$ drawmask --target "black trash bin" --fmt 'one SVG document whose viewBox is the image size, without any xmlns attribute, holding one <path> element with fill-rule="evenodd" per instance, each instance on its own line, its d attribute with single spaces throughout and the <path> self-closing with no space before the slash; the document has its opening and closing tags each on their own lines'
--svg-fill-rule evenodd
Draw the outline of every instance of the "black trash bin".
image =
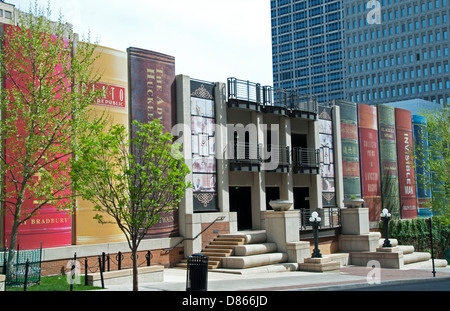
<svg viewBox="0 0 450 311">
<path fill-rule="evenodd" d="M 207 291 L 208 273 L 208 257 L 201 254 L 194 254 L 188 257 L 187 262 L 187 278 L 186 291 Z"/>
</svg>

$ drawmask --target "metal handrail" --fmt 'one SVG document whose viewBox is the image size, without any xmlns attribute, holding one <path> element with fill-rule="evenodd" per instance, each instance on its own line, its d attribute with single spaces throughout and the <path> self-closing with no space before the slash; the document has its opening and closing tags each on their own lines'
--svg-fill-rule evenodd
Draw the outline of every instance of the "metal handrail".
<svg viewBox="0 0 450 311">
<path fill-rule="evenodd" d="M 176 248 L 177 246 L 181 244 L 185 241 L 189 240 L 190 241 L 196 240 L 200 235 L 208 229 L 214 224 L 218 221 L 221 221 L 225 219 L 225 216 L 219 216 L 206 227 L 199 233 L 193 238 L 184 238 L 179 242 L 169 249 L 163 250 L 160 252 L 165 254 L 169 253 L 172 250 Z"/>
</svg>

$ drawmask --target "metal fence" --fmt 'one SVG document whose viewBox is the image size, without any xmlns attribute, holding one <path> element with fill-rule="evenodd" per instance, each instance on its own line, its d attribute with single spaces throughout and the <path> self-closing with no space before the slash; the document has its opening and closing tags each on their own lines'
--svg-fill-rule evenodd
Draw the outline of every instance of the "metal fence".
<svg viewBox="0 0 450 311">
<path fill-rule="evenodd" d="M 25 284 L 37 284 L 40 282 L 41 274 L 42 250 L 42 246 L 40 249 L 24 250 L 19 250 L 12 252 L 7 251 L 0 252 L 0 261 L 1 265 L 0 272 L 6 275 L 6 286 L 22 286 Z M 11 268 L 8 267 L 9 256 L 12 256 L 12 263 Z"/>
<path fill-rule="evenodd" d="M 313 228 L 309 220 L 313 211 L 317 212 L 321 218 L 321 223 L 319 228 L 335 228 L 341 226 L 340 213 L 340 209 L 336 207 L 334 208 L 323 208 L 315 210 L 305 209 L 300 209 L 300 230 L 309 230 Z"/>
</svg>

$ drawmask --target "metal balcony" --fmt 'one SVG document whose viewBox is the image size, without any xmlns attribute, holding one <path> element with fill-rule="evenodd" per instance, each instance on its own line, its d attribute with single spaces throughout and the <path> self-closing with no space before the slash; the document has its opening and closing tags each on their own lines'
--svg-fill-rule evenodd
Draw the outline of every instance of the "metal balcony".
<svg viewBox="0 0 450 311">
<path fill-rule="evenodd" d="M 228 154 L 230 167 L 230 171 L 245 171 L 256 172 L 260 171 L 260 166 L 262 162 L 260 151 L 261 149 L 260 144 L 254 143 L 235 142 L 233 145 L 229 145 Z"/>
<path fill-rule="evenodd" d="M 274 145 L 269 145 L 267 150 L 268 154 L 266 156 L 265 153 L 266 151 L 264 150 L 260 153 L 263 155 L 264 163 L 270 165 L 270 163 L 277 164 L 277 167 L 271 171 L 273 172 L 288 173 L 290 169 L 290 149 L 288 146 Z"/>
<path fill-rule="evenodd" d="M 292 91 L 281 89 L 275 89 L 269 86 L 261 86 L 261 84 L 229 77 L 227 81 L 228 99 L 228 106 L 230 107 L 246 109 L 268 113 L 284 115 L 296 118 L 301 118 L 313 120 L 317 120 L 318 112 L 318 102 L 316 96 L 302 94 Z"/>
<path fill-rule="evenodd" d="M 292 157 L 293 173 L 315 174 L 320 174 L 319 150 L 299 147 L 293 147 L 292 150 Z"/>
</svg>

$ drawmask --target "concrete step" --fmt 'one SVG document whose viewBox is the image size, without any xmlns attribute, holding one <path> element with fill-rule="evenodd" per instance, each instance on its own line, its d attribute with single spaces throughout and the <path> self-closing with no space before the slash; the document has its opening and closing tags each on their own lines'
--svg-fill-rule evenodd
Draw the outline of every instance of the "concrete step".
<svg viewBox="0 0 450 311">
<path fill-rule="evenodd" d="M 211 251 L 207 251 L 205 250 L 199 253 L 202 254 L 210 258 L 211 260 L 211 257 L 225 257 L 230 255 L 230 253 L 219 252 Z"/>
<path fill-rule="evenodd" d="M 245 244 L 263 243 L 266 242 L 267 238 L 266 232 L 263 230 L 250 230 L 248 231 L 241 231 L 236 233 L 228 234 L 221 234 L 220 237 L 239 238 L 244 238 L 245 240 Z"/>
<path fill-rule="evenodd" d="M 231 246 L 238 245 L 243 245 L 244 243 L 244 241 L 236 241 L 220 240 L 215 240 L 211 242 L 210 245 L 227 245 Z"/>
<path fill-rule="evenodd" d="M 399 245 L 396 247 L 398 247 L 400 251 L 402 251 L 404 255 L 409 254 L 410 254 L 414 253 L 415 249 L 414 246 L 410 245 Z"/>
<path fill-rule="evenodd" d="M 247 244 L 243 245 L 235 246 L 234 251 L 234 255 L 237 256 L 247 256 L 261 254 L 267 253 L 276 252 L 277 248 L 277 247 L 276 243 L 261 243 L 257 244 Z"/>
<path fill-rule="evenodd" d="M 348 266 L 349 262 L 350 254 L 348 253 L 333 253 L 331 254 L 327 254 L 322 256 L 325 258 L 332 258 L 330 259 L 334 262 L 339 262 L 341 267 L 346 266 Z"/>
<path fill-rule="evenodd" d="M 224 257 L 222 260 L 222 267 L 224 268 L 239 269 L 243 269 L 252 267 L 268 265 L 278 263 L 286 262 L 288 259 L 288 255 L 285 253 L 267 253 L 265 254 L 260 254 L 248 256 L 236 256 Z"/>
<path fill-rule="evenodd" d="M 429 260 L 417 262 L 409 263 L 410 264 L 405 264 L 403 269 L 432 269 L 433 265 L 433 263 L 432 259 L 429 259 Z M 448 266 L 447 260 L 443 259 L 436 259 L 435 258 L 434 263 L 435 268 L 444 268 Z"/>
<path fill-rule="evenodd" d="M 220 265 L 220 261 L 214 260 L 209 260 L 208 263 L 208 269 L 215 269 L 219 267 Z M 183 268 L 187 269 L 187 259 L 183 259 L 182 261 L 177 264 L 176 263 L 176 267 Z"/>
<path fill-rule="evenodd" d="M 227 237 L 219 236 L 215 238 L 214 241 L 227 242 L 238 242 L 243 243 L 245 242 L 245 238 L 243 237 Z"/>
<path fill-rule="evenodd" d="M 404 254 L 403 259 L 404 257 L 404 262 L 405 266 L 407 264 L 425 261 L 429 261 L 427 260 L 431 259 L 431 254 L 427 252 L 412 252 L 414 253 Z"/>
<path fill-rule="evenodd" d="M 225 273 L 245 275 L 264 273 L 274 273 L 278 272 L 297 271 L 298 269 L 298 263 L 289 263 L 285 262 L 287 263 L 282 263 L 260 266 L 241 269 L 236 269 L 220 267 L 214 270 L 214 272 L 218 272 Z"/>
</svg>

